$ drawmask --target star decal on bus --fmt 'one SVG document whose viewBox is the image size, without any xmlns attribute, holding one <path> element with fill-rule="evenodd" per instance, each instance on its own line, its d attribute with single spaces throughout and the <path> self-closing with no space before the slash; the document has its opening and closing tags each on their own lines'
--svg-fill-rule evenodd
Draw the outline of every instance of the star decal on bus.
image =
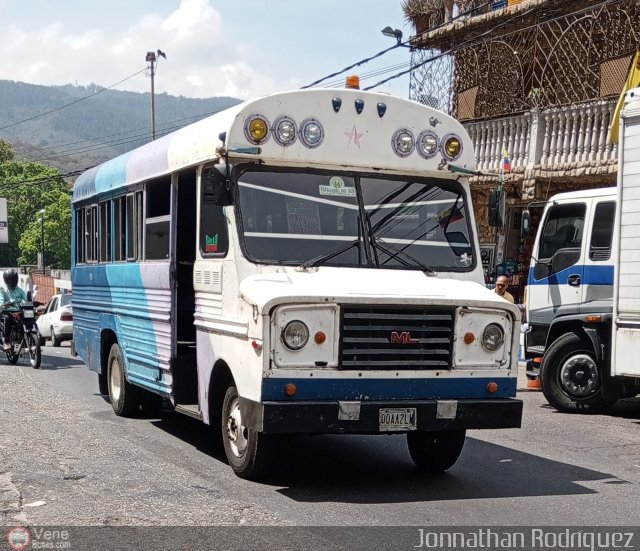
<svg viewBox="0 0 640 551">
<path fill-rule="evenodd" d="M 349 146 L 352 143 L 358 147 L 359 149 L 360 147 L 360 139 L 363 135 L 364 134 L 358 132 L 355 123 L 352 130 L 348 132 L 345 132 L 345 135 L 349 138 L 348 143 Z"/>
</svg>

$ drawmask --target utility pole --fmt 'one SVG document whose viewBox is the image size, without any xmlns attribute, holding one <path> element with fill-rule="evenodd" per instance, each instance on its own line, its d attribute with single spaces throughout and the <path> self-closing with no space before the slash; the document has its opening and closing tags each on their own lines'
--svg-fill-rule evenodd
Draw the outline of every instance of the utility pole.
<svg viewBox="0 0 640 551">
<path fill-rule="evenodd" d="M 154 88 L 155 66 L 157 60 L 156 53 L 151 51 L 146 53 L 146 61 L 150 63 L 151 92 L 151 105 L 152 127 L 152 140 L 156 140 L 155 110 L 155 92 Z M 166 54 L 159 49 L 157 51 L 157 55 L 166 59 Z"/>
</svg>

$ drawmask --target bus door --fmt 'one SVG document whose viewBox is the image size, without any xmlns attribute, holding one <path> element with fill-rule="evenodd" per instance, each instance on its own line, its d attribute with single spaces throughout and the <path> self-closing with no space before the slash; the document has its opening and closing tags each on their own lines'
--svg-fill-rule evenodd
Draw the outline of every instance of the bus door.
<svg viewBox="0 0 640 551">
<path fill-rule="evenodd" d="M 173 359 L 172 363 L 173 393 L 177 404 L 197 404 L 197 392 L 196 351 L 194 317 L 195 302 L 193 280 L 196 245 L 196 169 L 188 169 L 173 175 L 172 184 L 172 225 L 171 281 L 172 319 L 172 341 Z"/>
</svg>

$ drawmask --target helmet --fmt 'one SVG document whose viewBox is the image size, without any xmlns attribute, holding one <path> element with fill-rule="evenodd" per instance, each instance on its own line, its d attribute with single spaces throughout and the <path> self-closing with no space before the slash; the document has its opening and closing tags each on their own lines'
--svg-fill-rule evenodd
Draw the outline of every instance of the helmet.
<svg viewBox="0 0 640 551">
<path fill-rule="evenodd" d="M 5 270 L 3 273 L 3 279 L 5 284 L 9 290 L 13 290 L 17 287 L 18 281 L 18 274 L 16 270 L 12 269 L 10 270 Z"/>
</svg>

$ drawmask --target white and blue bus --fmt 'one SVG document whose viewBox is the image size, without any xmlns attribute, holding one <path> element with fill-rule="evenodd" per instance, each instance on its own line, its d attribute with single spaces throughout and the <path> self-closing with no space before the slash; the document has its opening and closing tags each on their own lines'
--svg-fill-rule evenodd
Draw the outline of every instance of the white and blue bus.
<svg viewBox="0 0 640 551">
<path fill-rule="evenodd" d="M 301 90 L 274 94 L 227 109 L 87 171 L 76 181 L 73 193 L 73 268 L 74 347 L 90 369 L 98 372 L 100 392 L 109 395 L 115 414 L 131 416 L 162 401 L 212 426 L 222 440 L 228 461 L 236 474 L 251 479 L 267 471 L 278 434 L 406 434 L 409 451 L 418 468 L 435 471 L 450 468 L 460 456 L 467 429 L 520 427 L 523 403 L 515 398 L 520 310 L 485 288 L 468 182 L 475 165 L 471 139 L 458 121 L 427 106 L 384 94 L 349 88 Z"/>
</svg>

